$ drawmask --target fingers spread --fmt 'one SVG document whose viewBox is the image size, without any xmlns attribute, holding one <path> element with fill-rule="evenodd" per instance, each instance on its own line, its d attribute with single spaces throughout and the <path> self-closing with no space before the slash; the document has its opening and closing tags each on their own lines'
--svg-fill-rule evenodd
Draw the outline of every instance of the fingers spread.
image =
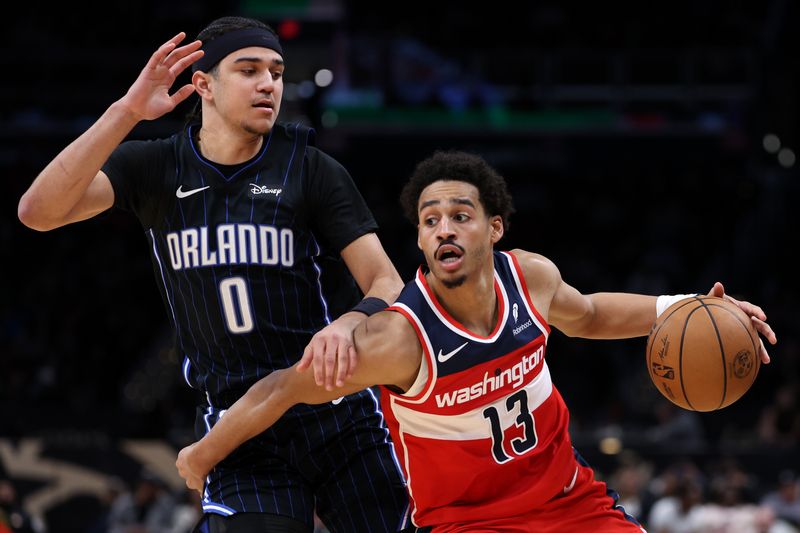
<svg viewBox="0 0 800 533">
<path fill-rule="evenodd" d="M 766 338 L 769 343 L 773 345 L 777 343 L 777 337 L 770 325 L 762 320 L 755 316 L 751 316 L 751 320 L 753 324 L 756 329 L 762 336 Z"/>
<path fill-rule="evenodd" d="M 760 344 L 759 349 L 759 353 L 761 360 L 763 364 L 769 364 L 771 360 L 770 356 L 769 356 L 764 344 L 760 339 L 759 344 Z"/>
</svg>

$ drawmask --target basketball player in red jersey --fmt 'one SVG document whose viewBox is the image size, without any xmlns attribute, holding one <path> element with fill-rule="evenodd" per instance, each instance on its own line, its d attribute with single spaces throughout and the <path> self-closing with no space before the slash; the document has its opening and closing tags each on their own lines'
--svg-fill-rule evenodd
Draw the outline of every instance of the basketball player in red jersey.
<svg viewBox="0 0 800 533">
<path fill-rule="evenodd" d="M 236 446 L 267 428 L 295 403 L 324 403 L 339 395 L 377 384 L 382 385 L 382 405 L 408 483 L 413 523 L 426 532 L 559 532 L 642 532 L 643 528 L 616 503 L 616 494 L 594 478 L 593 472 L 573 449 L 568 432 L 569 412 L 552 380 L 544 357 L 551 325 L 569 336 L 602 339 L 628 338 L 647 335 L 660 310 L 677 298 L 620 293 L 582 294 L 563 280 L 556 266 L 544 256 L 521 250 L 494 252 L 513 210 L 505 182 L 481 157 L 459 152 L 440 152 L 419 164 L 401 197 L 407 214 L 418 226 L 418 242 L 427 263 L 406 286 L 394 306 L 365 320 L 354 333 L 359 360 L 356 370 L 339 391 L 328 391 L 316 385 L 312 376 L 290 368 L 272 373 L 252 387 L 202 440 L 181 451 L 176 465 L 190 488 L 201 489 L 206 474 Z M 760 333 L 773 345 L 777 340 L 760 307 L 728 297 L 718 282 L 708 294 L 734 300 L 751 318 Z M 770 360 L 762 342 L 759 355 L 765 364 Z"/>
</svg>

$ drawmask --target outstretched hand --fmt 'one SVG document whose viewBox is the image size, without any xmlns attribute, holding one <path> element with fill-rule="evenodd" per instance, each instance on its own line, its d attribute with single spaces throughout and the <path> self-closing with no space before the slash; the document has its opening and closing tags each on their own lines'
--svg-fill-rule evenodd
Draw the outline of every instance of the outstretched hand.
<svg viewBox="0 0 800 533">
<path fill-rule="evenodd" d="M 773 345 L 777 343 L 777 338 L 771 327 L 766 323 L 767 317 L 763 310 L 758 306 L 746 301 L 737 300 L 726 294 L 722 283 L 716 282 L 707 295 L 722 298 L 735 304 L 749 316 L 753 325 L 760 335 L 767 339 L 768 342 Z M 763 340 L 759 339 L 760 342 L 759 353 L 761 360 L 764 364 L 768 364 L 770 359 L 765 346 Z"/>
<path fill-rule="evenodd" d="M 201 41 L 197 40 L 178 48 L 179 43 L 185 39 L 186 34 L 181 32 L 158 48 L 121 101 L 129 110 L 141 120 L 152 120 L 160 117 L 171 111 L 194 92 L 193 84 L 186 84 L 170 95 L 169 92 L 178 75 L 190 65 L 202 57 L 204 52 L 199 49 L 202 45 Z"/>
<path fill-rule="evenodd" d="M 353 339 L 353 330 L 366 317 L 362 313 L 352 312 L 344 315 L 315 334 L 305 349 L 302 357 L 296 368 L 298 372 L 303 372 L 313 365 L 313 369 L 315 381 L 318 386 L 324 386 L 326 390 L 333 390 L 334 386 L 339 387 L 343 386 L 347 378 L 351 377 L 356 367 L 357 357 Z"/>
</svg>

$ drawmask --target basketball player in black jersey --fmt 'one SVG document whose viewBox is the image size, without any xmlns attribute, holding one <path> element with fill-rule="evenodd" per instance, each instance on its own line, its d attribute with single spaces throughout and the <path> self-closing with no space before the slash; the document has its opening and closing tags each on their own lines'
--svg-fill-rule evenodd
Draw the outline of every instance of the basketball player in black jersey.
<svg viewBox="0 0 800 533">
<path fill-rule="evenodd" d="M 184 355 L 183 374 L 188 385 L 203 393 L 196 424 L 198 438 L 210 430 L 224 413 L 250 386 L 273 371 L 299 362 L 302 368 L 313 366 L 314 380 L 329 389 L 343 382 L 355 362 L 351 331 L 368 315 L 383 308 L 397 296 L 403 284 L 376 237 L 376 223 L 346 170 L 328 155 L 311 146 L 312 131 L 298 124 L 276 124 L 283 88 L 284 59 L 280 43 L 272 28 L 252 19 L 226 17 L 212 22 L 193 42 L 180 46 L 186 35 L 178 34 L 155 52 L 128 92 L 43 170 L 20 200 L 19 217 L 28 227 L 44 231 L 89 218 L 114 206 L 133 212 L 141 222 L 149 244 L 155 276 L 176 332 L 177 349 Z M 242 446 L 208 475 L 201 499 L 205 513 L 200 532 L 311 531 L 315 510 L 331 531 L 372 533 L 402 529 L 407 509 L 405 488 L 376 397 L 370 389 L 318 406 L 299 405 L 287 412 L 282 421 Z M 168 139 L 122 142 L 137 123 L 167 114 L 195 91 L 200 99 L 202 120 Z M 169 94 L 177 75 L 192 65 L 192 83 Z"/>
</svg>

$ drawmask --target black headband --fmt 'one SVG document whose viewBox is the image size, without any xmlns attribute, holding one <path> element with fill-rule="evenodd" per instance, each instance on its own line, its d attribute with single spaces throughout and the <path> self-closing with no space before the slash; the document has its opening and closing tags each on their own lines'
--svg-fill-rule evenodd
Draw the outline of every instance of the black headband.
<svg viewBox="0 0 800 533">
<path fill-rule="evenodd" d="M 263 28 L 244 28 L 225 33 L 203 44 L 201 49 L 206 53 L 192 65 L 192 72 L 199 71 L 208 72 L 227 55 L 237 50 L 251 46 L 268 48 L 278 52 L 282 57 L 283 53 L 278 38 L 271 32 Z"/>
</svg>

